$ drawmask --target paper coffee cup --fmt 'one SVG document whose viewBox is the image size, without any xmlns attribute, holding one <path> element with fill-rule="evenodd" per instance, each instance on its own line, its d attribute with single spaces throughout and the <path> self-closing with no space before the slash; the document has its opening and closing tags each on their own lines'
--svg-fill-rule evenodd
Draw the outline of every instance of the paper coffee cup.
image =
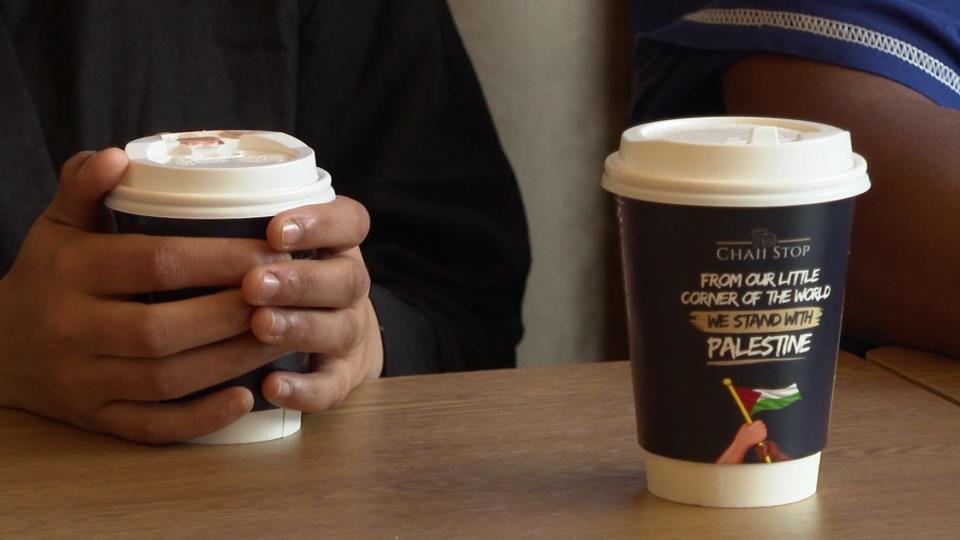
<svg viewBox="0 0 960 540">
<path fill-rule="evenodd" d="M 659 497 L 690 504 L 723 507 L 769 506 L 803 500 L 816 492 L 820 456 L 826 442 L 835 371 L 854 197 L 870 189 L 864 160 L 852 152 L 849 133 L 824 124 L 773 118 L 718 117 L 671 120 L 637 126 L 623 133 L 620 150 L 607 158 L 602 185 L 617 196 L 639 440 L 646 454 L 648 489 Z"/>
<path fill-rule="evenodd" d="M 111 211 L 118 232 L 173 236 L 250 238 L 265 239 L 267 225 L 275 214 L 300 206 L 331 202 L 335 197 L 330 175 L 316 166 L 314 151 L 294 137 L 278 132 L 252 131 L 197 131 L 181 133 L 165 133 L 132 141 L 125 148 L 130 161 L 124 180 L 107 197 L 105 204 Z M 183 398 L 190 399 L 231 386 L 246 386 L 256 398 L 253 411 L 224 429 L 190 442 L 209 444 L 226 444 L 265 441 L 288 436 L 300 430 L 300 412 L 276 408 L 264 398 L 260 389 L 268 373 L 279 370 L 305 372 L 309 369 L 308 354 L 289 353 L 273 362 L 245 375 Z M 138 299 L 151 303 L 177 300 L 211 293 L 218 289 L 192 289 L 147 294 Z"/>
</svg>

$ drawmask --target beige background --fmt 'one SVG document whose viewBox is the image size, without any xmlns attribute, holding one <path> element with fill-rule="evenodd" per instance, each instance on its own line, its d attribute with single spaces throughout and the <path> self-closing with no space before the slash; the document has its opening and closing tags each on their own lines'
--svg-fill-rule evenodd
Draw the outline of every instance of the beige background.
<svg viewBox="0 0 960 540">
<path fill-rule="evenodd" d="M 530 222 L 533 262 L 524 308 L 527 333 L 518 351 L 520 366 L 626 358 L 624 319 L 612 200 L 598 185 L 604 158 L 616 145 L 627 118 L 630 43 L 626 0 L 448 0 L 481 81 L 499 133 L 518 178 Z"/>
</svg>

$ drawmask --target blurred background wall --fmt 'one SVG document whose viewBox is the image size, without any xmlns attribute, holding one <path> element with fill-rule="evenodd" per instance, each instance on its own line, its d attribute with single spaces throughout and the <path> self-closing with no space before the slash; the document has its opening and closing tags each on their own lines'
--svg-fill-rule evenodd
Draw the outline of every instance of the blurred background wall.
<svg viewBox="0 0 960 540">
<path fill-rule="evenodd" d="M 630 40 L 627 0 L 448 0 L 482 84 L 500 136 L 518 178 L 530 222 L 533 262 L 524 308 L 526 335 L 517 353 L 520 367 L 626 358 L 624 312 L 613 206 L 608 194 L 598 186 L 605 156 L 616 148 L 620 133 L 626 126 L 630 87 L 629 74 Z"/>
</svg>

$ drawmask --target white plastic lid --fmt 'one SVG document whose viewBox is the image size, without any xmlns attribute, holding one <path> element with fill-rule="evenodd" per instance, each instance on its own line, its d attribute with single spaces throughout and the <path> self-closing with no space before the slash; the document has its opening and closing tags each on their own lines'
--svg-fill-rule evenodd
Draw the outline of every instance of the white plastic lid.
<svg viewBox="0 0 960 540">
<path fill-rule="evenodd" d="M 621 196 L 652 202 L 682 205 L 724 207 L 770 207 L 812 204 L 848 198 L 864 193 L 870 186 L 864 158 L 852 152 L 849 132 L 825 124 L 786 119 L 743 117 L 707 117 L 660 121 L 636 126 L 623 133 L 619 151 L 607 157 L 602 184 L 605 189 Z"/>
<path fill-rule="evenodd" d="M 335 198 L 330 175 L 317 167 L 313 150 L 297 139 L 284 133 L 259 131 L 227 131 L 220 130 L 160 134 L 135 140 L 126 145 L 126 152 L 130 160 L 125 179 L 108 196 L 105 203 L 109 208 L 125 213 L 155 217 L 199 219 L 221 219 L 267 217 L 298 206 L 330 202 Z"/>
</svg>

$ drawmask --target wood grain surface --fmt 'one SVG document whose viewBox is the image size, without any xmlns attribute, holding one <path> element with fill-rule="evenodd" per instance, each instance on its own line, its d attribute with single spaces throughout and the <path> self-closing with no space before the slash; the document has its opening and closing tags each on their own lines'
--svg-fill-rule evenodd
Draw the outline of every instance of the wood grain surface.
<svg viewBox="0 0 960 540">
<path fill-rule="evenodd" d="M 877 363 L 926 389 L 960 405 L 960 359 L 947 357 L 906 348 L 898 347 L 885 347 L 870 351 L 867 355 L 867 359 Z"/>
<path fill-rule="evenodd" d="M 222 447 L 189 446 L 147 447 L 91 434 L 15 411 L 0 411 L 0 537 L 262 538 L 272 537 L 385 539 L 444 538 L 863 538 L 877 539 L 958 538 L 960 517 L 960 408 L 866 361 L 845 355 L 841 359 L 829 446 L 825 453 L 819 495 L 800 503 L 767 509 L 725 510 L 690 507 L 660 500 L 645 491 L 642 456 L 636 442 L 628 364 L 623 362 L 389 379 L 365 384 L 338 410 L 306 417 L 302 433 L 283 441 Z"/>
</svg>

